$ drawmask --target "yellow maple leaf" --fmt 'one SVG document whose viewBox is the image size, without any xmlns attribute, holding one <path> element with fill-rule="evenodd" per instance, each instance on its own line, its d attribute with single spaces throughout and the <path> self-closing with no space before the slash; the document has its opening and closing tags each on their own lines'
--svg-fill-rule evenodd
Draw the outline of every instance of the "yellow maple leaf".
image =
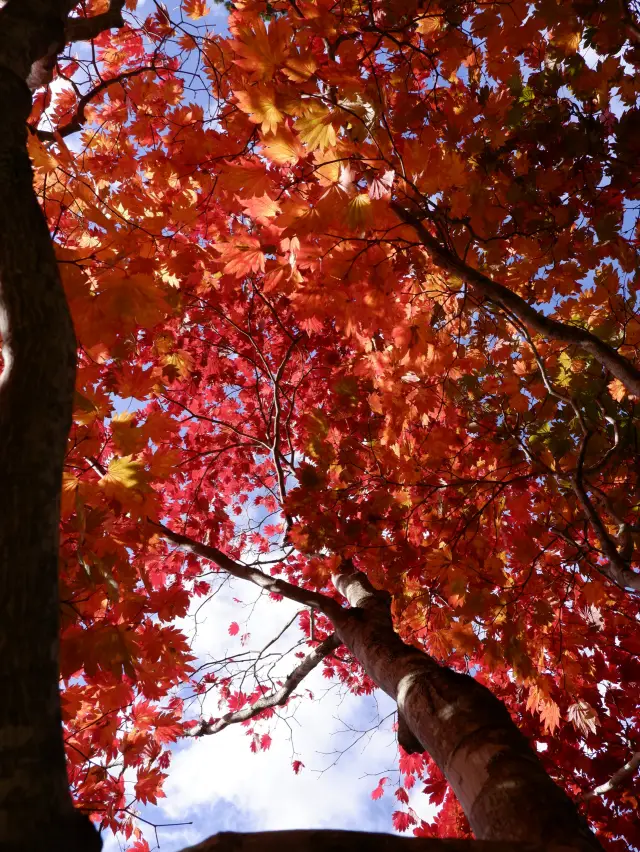
<svg viewBox="0 0 640 852">
<path fill-rule="evenodd" d="M 71 514 L 76 509 L 76 497 L 79 484 L 79 479 L 69 472 L 63 472 L 61 498 L 61 516 L 65 517 Z"/>
<path fill-rule="evenodd" d="M 560 713 L 558 705 L 552 700 L 548 699 L 540 702 L 538 710 L 546 732 L 552 734 L 559 725 Z"/>
<path fill-rule="evenodd" d="M 239 27 L 233 31 L 235 38 L 232 44 L 237 56 L 234 63 L 252 73 L 259 79 L 268 80 L 272 79 L 277 69 L 284 64 L 290 51 L 291 33 L 291 27 L 285 19 L 278 19 L 270 23 L 268 31 L 262 19 L 256 19 L 252 24 L 254 28 L 244 27 Z"/>
<path fill-rule="evenodd" d="M 608 389 L 612 397 L 616 401 L 620 402 L 627 396 L 627 391 L 625 387 L 622 382 L 618 379 L 613 379 L 608 385 Z"/>
<path fill-rule="evenodd" d="M 132 412 L 124 411 L 113 416 L 111 423 L 111 427 L 114 443 L 119 452 L 126 454 L 132 454 L 140 452 L 147 445 L 147 440 L 142 429 L 136 424 L 136 415 Z"/>
<path fill-rule="evenodd" d="M 349 203 L 346 210 L 346 219 L 349 226 L 354 229 L 366 227 L 372 219 L 372 211 L 371 200 L 368 193 L 360 193 L 353 198 Z"/>
<path fill-rule="evenodd" d="M 179 377 L 184 379 L 188 377 L 193 370 L 194 362 L 192 355 L 185 350 L 179 349 L 164 356 L 161 362 L 164 367 L 163 374 L 167 375 L 170 381 L 172 381 Z"/>
<path fill-rule="evenodd" d="M 99 485 L 107 496 L 116 498 L 122 503 L 139 502 L 136 493 L 148 489 L 146 474 L 142 462 L 131 456 L 115 457 L 109 462 L 107 472 L 99 481 Z"/>
<path fill-rule="evenodd" d="M 260 124 L 263 133 L 276 132 L 284 117 L 283 113 L 277 108 L 275 92 L 271 86 L 256 85 L 247 90 L 238 90 L 234 92 L 240 110 L 248 115 L 250 120 L 256 124 Z"/>
<path fill-rule="evenodd" d="M 309 52 L 303 55 L 295 55 L 289 57 L 283 70 L 285 75 L 294 82 L 303 82 L 307 80 L 315 73 L 317 66 L 316 60 L 312 54 Z"/>
<path fill-rule="evenodd" d="M 34 167 L 45 174 L 54 171 L 58 164 L 57 160 L 34 134 L 30 133 L 28 137 L 28 152 Z"/>
<path fill-rule="evenodd" d="M 442 21 L 442 17 L 439 15 L 432 14 L 434 15 L 426 15 L 419 20 L 417 26 L 417 30 L 421 35 L 426 37 L 431 36 L 440 30 Z"/>
<path fill-rule="evenodd" d="M 312 151 L 319 149 L 323 150 L 335 146 L 337 137 L 335 128 L 333 124 L 333 113 L 322 104 L 316 103 L 309 109 L 305 116 L 297 120 L 295 126 L 301 141 Z"/>
</svg>

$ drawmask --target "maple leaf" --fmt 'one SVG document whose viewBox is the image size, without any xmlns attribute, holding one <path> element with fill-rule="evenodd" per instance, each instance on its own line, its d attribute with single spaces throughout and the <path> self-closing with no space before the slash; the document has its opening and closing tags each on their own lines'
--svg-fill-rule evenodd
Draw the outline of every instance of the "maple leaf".
<svg viewBox="0 0 640 852">
<path fill-rule="evenodd" d="M 411 754 L 406 753 L 402 747 L 400 747 L 399 768 L 401 773 L 408 775 L 421 773 L 425 764 L 424 755 L 419 753 Z"/>
<path fill-rule="evenodd" d="M 598 722 L 598 718 L 594 709 L 586 702 L 581 700 L 569 706 L 567 713 L 567 719 L 572 723 L 575 728 L 586 736 L 590 733 L 596 734 Z"/>
<path fill-rule="evenodd" d="M 306 153 L 297 136 L 287 127 L 280 127 L 276 132 L 264 137 L 261 144 L 265 156 L 273 163 L 279 165 L 292 165 L 298 162 Z"/>
<path fill-rule="evenodd" d="M 371 199 L 380 199 L 389 196 L 395 175 L 394 170 L 385 170 L 382 175 L 376 174 L 371 180 L 369 187 L 369 195 Z"/>
<path fill-rule="evenodd" d="M 275 92 L 272 86 L 258 85 L 246 90 L 239 90 L 234 93 L 240 109 L 249 115 L 250 120 L 261 125 L 262 133 L 277 132 L 279 125 L 284 121 L 284 114 L 277 108 Z"/>
<path fill-rule="evenodd" d="M 162 791 L 162 785 L 167 774 L 157 769 L 145 769 L 139 771 L 134 788 L 136 794 L 136 798 L 144 804 L 150 803 L 156 805 L 158 798 L 163 798 L 167 795 Z"/>
<path fill-rule="evenodd" d="M 238 634 L 239 632 L 239 626 L 237 622 L 232 622 L 229 626 L 228 631 L 229 635 L 234 636 Z"/>
<path fill-rule="evenodd" d="M 210 12 L 206 4 L 205 0 L 183 0 L 182 4 L 185 14 L 194 20 L 196 20 L 206 16 Z"/>
<path fill-rule="evenodd" d="M 300 139 L 311 152 L 317 149 L 321 151 L 335 146 L 337 139 L 336 131 L 333 122 L 334 118 L 333 113 L 322 104 L 315 103 L 308 108 L 303 118 L 296 119 L 295 128 Z"/>
<path fill-rule="evenodd" d="M 550 699 L 540 701 L 538 709 L 539 714 L 544 726 L 545 731 L 552 734 L 559 724 L 560 718 L 560 711 L 558 705 Z"/>
<path fill-rule="evenodd" d="M 131 845 L 127 845 L 127 852 L 150 852 L 150 848 L 149 844 L 147 840 L 143 838 L 137 840 Z"/>
<path fill-rule="evenodd" d="M 44 174 L 47 174 L 55 171 L 59 164 L 57 160 L 37 137 L 35 134 L 29 134 L 28 139 L 28 152 L 34 167 Z"/>
<path fill-rule="evenodd" d="M 113 416 L 111 423 L 111 427 L 113 440 L 118 452 L 131 457 L 139 453 L 147 445 L 147 440 L 142 429 L 137 424 L 137 419 L 136 415 L 130 412 L 121 412 Z"/>
<path fill-rule="evenodd" d="M 261 18 L 253 19 L 251 26 L 239 28 L 234 32 L 235 39 L 232 43 L 237 55 L 234 61 L 237 65 L 254 74 L 257 79 L 268 80 L 272 78 L 277 68 L 285 62 L 289 52 L 290 37 L 291 33 L 289 25 L 286 19 L 275 19 L 270 24 L 268 30 Z"/>
<path fill-rule="evenodd" d="M 409 827 L 416 824 L 416 820 L 414 816 L 409 813 L 402 811 L 395 811 L 392 816 L 393 825 L 397 831 L 402 832 L 407 831 Z"/>
<path fill-rule="evenodd" d="M 304 768 L 304 764 L 300 761 L 296 760 L 292 762 L 292 767 L 295 774 L 298 775 L 302 768 Z"/>
<path fill-rule="evenodd" d="M 121 457 L 113 457 L 109 463 L 106 474 L 100 479 L 99 484 L 107 496 L 117 497 L 124 505 L 135 499 L 135 493 L 147 490 L 148 486 L 143 464 L 131 455 Z"/>
<path fill-rule="evenodd" d="M 265 257 L 257 240 L 248 237 L 243 240 L 231 243 L 220 243 L 215 246 L 215 250 L 220 253 L 225 272 L 241 278 L 251 272 L 265 271 Z"/>
<path fill-rule="evenodd" d="M 395 795 L 398 800 L 399 801 L 404 804 L 408 804 L 409 800 L 409 797 L 406 791 L 403 787 L 398 787 L 395 792 Z"/>
<path fill-rule="evenodd" d="M 266 193 L 258 198 L 257 196 L 244 200 L 238 199 L 249 216 L 257 221 L 267 220 L 277 215 L 280 211 L 279 203 L 271 199 Z"/>
<path fill-rule="evenodd" d="M 374 800 L 380 799 L 384 794 L 384 786 L 390 778 L 384 777 L 379 780 L 378 784 L 371 794 L 371 798 Z"/>
<path fill-rule="evenodd" d="M 260 739 L 260 746 L 263 751 L 265 751 L 269 749 L 272 743 L 272 737 L 268 734 L 263 734 Z"/>
<path fill-rule="evenodd" d="M 608 388 L 611 395 L 614 400 L 618 402 L 622 402 L 627 395 L 627 390 L 620 380 L 614 379 L 608 384 Z"/>
<path fill-rule="evenodd" d="M 145 368 L 135 364 L 125 364 L 120 366 L 115 378 L 116 384 L 116 389 L 119 396 L 125 399 L 132 398 L 143 400 L 149 395 L 155 383 L 153 377 L 151 367 Z"/>
<path fill-rule="evenodd" d="M 371 200 L 368 193 L 359 193 L 348 204 L 346 210 L 346 220 L 349 227 L 355 229 L 360 229 L 367 226 L 372 220 Z"/>
</svg>

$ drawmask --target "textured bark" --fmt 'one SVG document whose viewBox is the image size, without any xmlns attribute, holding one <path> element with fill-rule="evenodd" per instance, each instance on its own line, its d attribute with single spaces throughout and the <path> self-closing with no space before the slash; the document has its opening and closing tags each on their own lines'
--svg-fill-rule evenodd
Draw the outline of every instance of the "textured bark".
<svg viewBox="0 0 640 852">
<path fill-rule="evenodd" d="M 376 683 L 396 701 L 410 731 L 436 762 L 451 785 L 478 839 L 573 846 L 580 845 L 592 850 L 601 848 L 569 798 L 551 779 L 502 704 L 491 692 L 472 678 L 442 666 L 419 650 L 404 644 L 393 630 L 388 594 L 375 591 L 362 573 L 340 575 L 335 583 L 356 610 L 336 628 L 336 632 Z"/>
<path fill-rule="evenodd" d="M 63 462 L 71 419 L 75 372 L 75 338 L 48 229 L 33 190 L 31 168 L 26 149 L 26 122 L 31 106 L 30 88 L 50 72 L 60 41 L 68 3 L 39 0 L 12 0 L 0 10 L 0 96 L 3 118 L 0 140 L 0 328 L 4 365 L 0 380 L 0 480 L 2 508 L 0 516 L 0 598 L 2 602 L 0 642 L 0 847 L 3 851 L 64 849 L 68 852 L 99 850 L 101 841 L 87 818 L 74 810 L 67 783 L 58 692 L 58 545 L 59 495 Z"/>
<path fill-rule="evenodd" d="M 334 830 L 315 830 L 245 833 L 224 832 L 209 838 L 196 846 L 190 847 L 182 852 L 567 852 L 567 847 L 552 844 L 545 846 L 526 843 L 490 842 L 447 839 L 409 838 L 386 834 Z M 577 845 L 570 847 L 577 852 L 586 852 L 591 847 Z"/>
</svg>

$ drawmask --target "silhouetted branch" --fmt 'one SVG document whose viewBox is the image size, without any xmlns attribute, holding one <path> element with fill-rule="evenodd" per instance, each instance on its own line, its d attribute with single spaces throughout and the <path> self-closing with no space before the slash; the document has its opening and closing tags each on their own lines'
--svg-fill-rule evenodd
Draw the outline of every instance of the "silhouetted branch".
<svg viewBox="0 0 640 852">
<path fill-rule="evenodd" d="M 286 679 L 282 687 L 269 695 L 263 696 L 253 704 L 237 711 L 228 713 L 220 719 L 212 723 L 202 722 L 198 728 L 192 730 L 189 735 L 195 737 L 217 733 L 230 725 L 247 721 L 268 709 L 284 705 L 296 688 L 309 673 L 328 655 L 342 644 L 336 635 L 332 634 L 311 651 Z"/>
<path fill-rule="evenodd" d="M 428 249 L 434 263 L 442 269 L 459 276 L 482 297 L 512 313 L 535 332 L 547 338 L 578 346 L 590 354 L 615 377 L 620 380 L 631 393 L 640 398 L 640 371 L 612 347 L 587 330 L 577 326 L 569 325 L 541 314 L 524 299 L 507 287 L 493 280 L 477 269 L 467 264 L 439 242 L 427 229 L 421 219 L 396 202 L 391 202 L 391 207 L 401 220 L 413 228 L 424 247 Z"/>
<path fill-rule="evenodd" d="M 122 14 L 125 4 L 125 0 L 111 0 L 108 11 L 88 18 L 69 18 L 65 30 L 66 42 L 85 41 L 93 39 L 108 29 L 118 28 L 124 26 L 124 20 Z"/>
<path fill-rule="evenodd" d="M 269 593 L 281 596 L 321 611 L 337 625 L 347 617 L 347 611 L 343 609 L 337 601 L 321 593 L 301 588 L 285 580 L 268 575 L 254 567 L 237 562 L 215 547 L 200 543 L 187 536 L 174 532 L 162 524 L 149 521 L 150 525 L 162 537 L 176 545 L 181 549 L 208 560 L 236 578 L 250 582 Z"/>
</svg>

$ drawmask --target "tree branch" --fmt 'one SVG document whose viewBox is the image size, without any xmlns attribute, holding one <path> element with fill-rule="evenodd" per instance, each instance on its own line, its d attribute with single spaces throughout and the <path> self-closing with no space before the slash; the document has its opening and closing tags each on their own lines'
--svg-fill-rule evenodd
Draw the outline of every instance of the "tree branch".
<svg viewBox="0 0 640 852">
<path fill-rule="evenodd" d="M 280 595 L 301 604 L 321 611 L 337 626 L 349 617 L 348 610 L 343 609 L 337 601 L 321 593 L 301 588 L 285 580 L 273 577 L 252 566 L 245 565 L 232 559 L 215 547 L 197 542 L 187 536 L 174 532 L 162 524 L 150 521 L 150 525 L 159 535 L 187 552 L 191 552 L 200 557 L 209 560 L 234 577 L 250 582 L 272 594 Z"/>
<path fill-rule="evenodd" d="M 108 11 L 88 18 L 69 18 L 65 30 L 65 36 L 67 43 L 92 40 L 108 29 L 117 28 L 124 26 L 124 20 L 122 14 L 125 4 L 125 0 L 111 0 Z"/>
<path fill-rule="evenodd" d="M 400 219 L 414 229 L 420 240 L 430 253 L 434 263 L 442 269 L 461 277 L 484 298 L 512 313 L 535 332 L 547 338 L 578 346 L 590 354 L 615 377 L 620 380 L 631 393 L 640 398 L 640 371 L 612 347 L 587 330 L 576 326 L 572 326 L 541 314 L 524 299 L 505 286 L 494 281 L 483 273 L 467 264 L 442 245 L 427 229 L 420 219 L 396 202 L 391 202 L 391 207 Z"/>
<path fill-rule="evenodd" d="M 640 27 L 636 21 L 627 1 L 628 0 L 620 0 L 621 11 L 626 31 L 631 41 L 635 42 L 636 44 L 640 43 Z"/>
<path fill-rule="evenodd" d="M 631 780 L 637 770 L 640 766 L 640 752 L 636 752 L 627 763 L 615 772 L 607 782 L 585 793 L 580 797 L 580 801 L 588 801 L 599 796 L 612 792 L 622 787 L 626 781 Z"/>
<path fill-rule="evenodd" d="M 31 126 L 31 130 L 41 141 L 53 141 L 57 136 L 66 137 L 81 130 L 86 120 L 85 110 L 89 103 L 99 94 L 114 84 L 119 83 L 126 79 L 137 76 L 148 71 L 156 71 L 155 66 L 145 66 L 131 71 L 126 71 L 114 77 L 102 81 L 78 100 L 76 110 L 71 120 L 55 131 L 48 131 Z"/>
<path fill-rule="evenodd" d="M 333 633 L 310 652 L 286 679 L 281 688 L 274 692 L 259 699 L 253 704 L 237 711 L 228 713 L 220 719 L 212 723 L 203 722 L 199 727 L 190 732 L 189 736 L 196 737 L 218 733 L 231 724 L 241 723 L 251 719 L 268 709 L 284 705 L 295 689 L 302 681 L 323 659 L 340 646 L 341 640 Z"/>
<path fill-rule="evenodd" d="M 582 476 L 584 457 L 589 436 L 589 432 L 582 443 L 576 473 L 572 480 L 573 490 L 588 519 L 601 547 L 602 551 L 609 561 L 607 566 L 599 566 L 600 570 L 604 573 L 620 588 L 629 588 L 640 592 L 640 574 L 632 570 L 627 562 L 620 553 L 615 543 L 609 534 L 588 495 L 584 485 Z"/>
</svg>

